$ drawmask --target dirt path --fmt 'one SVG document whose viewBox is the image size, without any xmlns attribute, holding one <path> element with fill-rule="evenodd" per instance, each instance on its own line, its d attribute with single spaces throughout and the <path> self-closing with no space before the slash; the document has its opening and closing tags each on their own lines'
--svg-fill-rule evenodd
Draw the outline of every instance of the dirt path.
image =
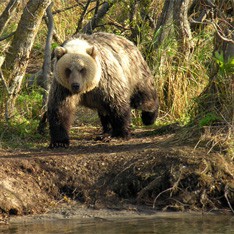
<svg viewBox="0 0 234 234">
<path fill-rule="evenodd" d="M 154 129 L 143 129 L 134 130 L 131 139 L 127 141 L 119 140 L 112 140 L 106 143 L 95 140 L 97 129 L 93 128 L 84 128 L 75 133 L 69 149 L 61 149 L 49 150 L 43 147 L 30 150 L 0 150 L 0 212 L 3 218 L 9 215 L 18 215 L 46 213 L 58 208 L 62 204 L 69 206 L 83 206 L 95 209 L 108 208 L 118 210 L 129 210 L 141 207 L 158 210 L 171 210 L 175 211 L 188 210 L 202 211 L 219 210 L 228 211 L 234 204 L 234 181 L 234 166 L 230 159 L 216 152 L 207 153 L 208 149 L 199 146 L 195 149 L 196 141 L 187 141 L 182 143 L 175 139 L 174 134 L 168 134 L 158 135 Z"/>
</svg>

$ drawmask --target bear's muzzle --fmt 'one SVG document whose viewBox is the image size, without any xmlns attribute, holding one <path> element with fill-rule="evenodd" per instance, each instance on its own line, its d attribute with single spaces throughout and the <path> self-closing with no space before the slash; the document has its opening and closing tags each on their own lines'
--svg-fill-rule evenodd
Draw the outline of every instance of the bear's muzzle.
<svg viewBox="0 0 234 234">
<path fill-rule="evenodd" d="M 71 88 L 72 92 L 76 94 L 80 92 L 80 84 L 78 83 L 73 83 L 71 86 Z"/>
</svg>

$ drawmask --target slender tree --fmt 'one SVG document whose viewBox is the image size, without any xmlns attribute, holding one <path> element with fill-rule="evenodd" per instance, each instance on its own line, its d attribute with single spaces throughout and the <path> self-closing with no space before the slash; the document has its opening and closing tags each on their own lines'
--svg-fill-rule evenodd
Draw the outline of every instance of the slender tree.
<svg viewBox="0 0 234 234">
<path fill-rule="evenodd" d="M 158 31 L 157 39 L 157 43 L 155 43 L 155 48 L 157 49 L 163 42 L 166 39 L 170 36 L 174 34 L 173 19 L 173 12 L 175 1 L 176 0 L 168 0 L 170 1 L 165 1 L 163 7 L 161 14 L 157 22 L 156 29 L 157 33 Z"/>
<path fill-rule="evenodd" d="M 53 6 L 52 2 L 47 9 L 46 12 L 46 13 L 48 20 L 48 25 L 47 23 L 48 28 L 48 32 L 46 42 L 45 52 L 44 56 L 43 71 L 43 87 L 45 90 L 43 97 L 43 106 L 45 106 L 47 101 L 47 94 L 49 87 L 49 81 L 51 73 L 51 46 L 53 35 L 54 25 L 52 11 L 52 4 Z"/>
<path fill-rule="evenodd" d="M 178 45 L 178 50 L 183 57 L 184 59 L 188 60 L 191 52 L 192 52 L 194 45 L 193 45 L 191 29 L 190 28 L 190 24 L 188 18 L 188 13 L 191 1 L 192 0 L 177 0 L 174 5 L 173 12 L 173 17 L 175 29 L 175 33 Z"/>
</svg>

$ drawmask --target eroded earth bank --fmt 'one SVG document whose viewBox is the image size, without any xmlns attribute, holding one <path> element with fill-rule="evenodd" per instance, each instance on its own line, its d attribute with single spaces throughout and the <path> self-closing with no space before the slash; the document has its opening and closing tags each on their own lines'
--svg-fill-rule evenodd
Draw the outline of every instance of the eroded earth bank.
<svg viewBox="0 0 234 234">
<path fill-rule="evenodd" d="M 98 130 L 94 128 L 84 128 L 75 133 L 69 149 L 60 149 L 50 150 L 41 146 L 35 149 L 0 150 L 0 210 L 2 222 L 12 215 L 42 214 L 52 212 L 62 206 L 73 207 L 85 207 L 95 210 L 103 209 L 126 210 L 138 210 L 145 209 L 159 211 L 215 211 L 230 212 L 234 203 L 234 168 L 232 159 L 219 151 L 212 150 L 198 138 L 184 140 L 180 140 L 175 132 L 159 132 L 153 129 L 142 129 L 134 130 L 130 140 L 113 140 L 105 142 L 95 140 Z"/>
</svg>

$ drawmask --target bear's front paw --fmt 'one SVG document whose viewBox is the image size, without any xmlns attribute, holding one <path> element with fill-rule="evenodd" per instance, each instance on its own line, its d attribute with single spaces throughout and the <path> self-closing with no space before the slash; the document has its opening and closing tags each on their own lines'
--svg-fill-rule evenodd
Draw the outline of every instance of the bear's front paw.
<svg viewBox="0 0 234 234">
<path fill-rule="evenodd" d="M 59 148 L 68 148 L 69 146 L 69 140 L 64 140 L 62 141 L 54 141 L 50 143 L 49 147 L 50 149 Z"/>
</svg>

